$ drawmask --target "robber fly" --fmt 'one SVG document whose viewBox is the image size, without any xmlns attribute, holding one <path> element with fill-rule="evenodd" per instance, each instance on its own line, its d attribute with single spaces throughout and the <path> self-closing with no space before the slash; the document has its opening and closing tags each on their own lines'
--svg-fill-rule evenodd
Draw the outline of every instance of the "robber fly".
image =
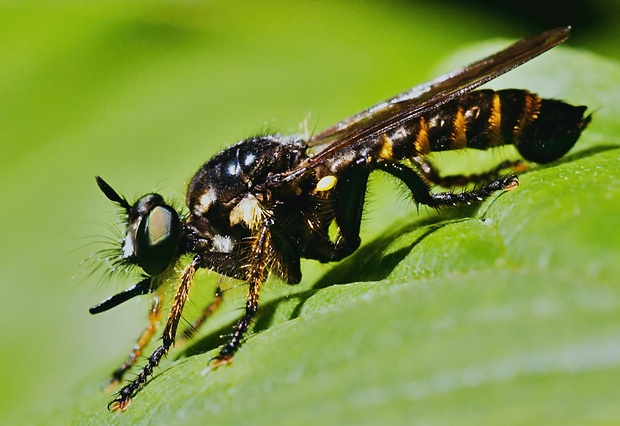
<svg viewBox="0 0 620 426">
<path fill-rule="evenodd" d="M 352 254 L 360 245 L 360 226 L 368 178 L 372 171 L 381 170 L 402 181 L 409 190 L 414 202 L 436 208 L 480 201 L 496 191 L 510 190 L 519 184 L 516 175 L 502 176 L 500 172 L 515 165 L 506 161 L 483 174 L 442 176 L 428 155 L 434 152 L 468 148 L 482 150 L 509 144 L 514 145 L 525 160 L 543 164 L 556 160 L 572 148 L 592 117 L 584 115 L 586 108 L 551 99 L 543 99 L 525 90 L 472 90 L 566 41 L 570 28 L 558 28 L 518 42 L 501 51 L 461 69 L 414 88 L 347 119 L 309 138 L 269 134 L 251 137 L 225 149 L 206 162 L 191 179 L 186 196 L 187 213 L 181 214 L 158 194 L 150 193 L 131 204 L 101 178 L 95 178 L 104 195 L 124 210 L 126 221 L 125 235 L 118 255 L 113 261 L 118 266 L 139 268 L 143 273 L 141 282 L 89 309 L 92 314 L 103 312 L 139 295 L 154 293 L 150 322 L 127 361 L 113 373 L 112 382 L 118 384 L 153 336 L 162 315 L 161 285 L 174 276 L 182 257 L 190 259 L 183 269 L 163 330 L 161 343 L 149 357 L 141 372 L 121 390 L 107 408 L 124 411 L 175 342 L 178 326 L 195 273 L 200 267 L 243 281 L 248 286 L 244 315 L 236 322 L 227 342 L 211 362 L 212 367 L 228 363 L 239 349 L 259 306 L 259 290 L 271 272 L 291 285 L 301 281 L 300 258 L 327 262 L 338 261 Z M 184 332 L 188 338 L 221 302 L 223 293 L 218 289 L 213 302 L 208 305 L 194 326 Z M 430 192 L 430 184 L 449 188 L 476 182 L 476 188 L 459 192 Z"/>
</svg>

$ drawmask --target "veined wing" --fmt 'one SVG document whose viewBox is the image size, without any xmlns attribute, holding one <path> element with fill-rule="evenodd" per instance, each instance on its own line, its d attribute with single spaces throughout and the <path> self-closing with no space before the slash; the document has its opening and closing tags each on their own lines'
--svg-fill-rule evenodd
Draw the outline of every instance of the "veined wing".
<svg viewBox="0 0 620 426">
<path fill-rule="evenodd" d="M 375 137 L 440 106 L 527 62 L 563 42 L 569 37 L 570 27 L 553 29 L 535 36 L 521 40 L 494 54 L 462 68 L 415 87 L 342 121 L 310 138 L 309 147 L 326 146 L 321 151 L 301 164 L 290 174 L 297 174 L 296 170 L 311 167 L 336 152 L 362 140 Z"/>
</svg>

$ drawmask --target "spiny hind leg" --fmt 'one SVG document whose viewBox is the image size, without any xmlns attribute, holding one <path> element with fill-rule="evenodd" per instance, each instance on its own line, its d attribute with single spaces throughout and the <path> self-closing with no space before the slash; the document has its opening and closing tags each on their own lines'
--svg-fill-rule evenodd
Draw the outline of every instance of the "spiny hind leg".
<svg viewBox="0 0 620 426">
<path fill-rule="evenodd" d="M 480 173 L 470 174 L 461 174 L 446 176 L 441 176 L 438 169 L 429 159 L 417 156 L 413 159 L 418 169 L 422 174 L 425 180 L 429 183 L 435 184 L 445 188 L 459 187 L 464 187 L 470 184 L 479 184 L 488 182 L 493 180 L 497 180 L 506 169 L 511 169 L 514 171 L 521 172 L 527 170 L 527 164 L 522 160 L 506 160 L 489 170 Z"/>
<path fill-rule="evenodd" d="M 150 310 L 149 311 L 149 323 L 139 337 L 133 350 L 126 361 L 118 368 L 113 372 L 111 377 L 104 389 L 106 392 L 110 391 L 118 385 L 122 380 L 125 374 L 136 362 L 138 358 L 142 353 L 144 349 L 150 342 L 159 327 L 162 315 L 163 296 L 157 293 L 153 298 Z"/>
<path fill-rule="evenodd" d="M 474 202 L 480 201 L 486 198 L 496 191 L 505 191 L 513 189 L 518 186 L 518 180 L 516 176 L 510 176 L 496 179 L 485 184 L 473 190 L 458 193 L 454 192 L 431 193 L 428 185 L 422 177 L 412 169 L 402 164 L 394 162 L 378 162 L 376 167 L 396 177 L 405 183 L 411 192 L 416 202 L 436 208 L 444 206 L 455 206 L 461 204 L 470 204 Z"/>
</svg>

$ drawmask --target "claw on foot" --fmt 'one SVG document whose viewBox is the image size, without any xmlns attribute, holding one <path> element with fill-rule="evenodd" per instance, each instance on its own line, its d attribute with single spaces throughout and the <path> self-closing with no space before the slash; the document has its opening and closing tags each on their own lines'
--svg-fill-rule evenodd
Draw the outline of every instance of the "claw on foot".
<svg viewBox="0 0 620 426">
<path fill-rule="evenodd" d="M 519 181 L 517 177 L 515 176 L 509 176 L 505 181 L 503 185 L 503 189 L 506 191 L 509 191 L 514 189 L 518 187 L 519 185 Z"/>
<path fill-rule="evenodd" d="M 131 402 L 131 398 L 126 399 L 122 398 L 117 398 L 109 403 L 108 406 L 108 410 L 112 412 L 114 412 L 118 411 L 122 412 L 126 411 L 129 406 Z"/>
<path fill-rule="evenodd" d="M 220 366 L 228 364 L 232 362 L 232 356 L 219 356 L 212 358 L 209 362 L 209 366 L 212 370 L 213 369 L 220 367 Z"/>
<path fill-rule="evenodd" d="M 224 365 L 228 364 L 232 362 L 232 356 L 216 356 L 218 357 L 211 358 L 208 363 L 208 365 L 205 369 L 201 371 L 201 376 L 206 376 L 210 371 L 214 370 L 223 365 Z"/>
</svg>

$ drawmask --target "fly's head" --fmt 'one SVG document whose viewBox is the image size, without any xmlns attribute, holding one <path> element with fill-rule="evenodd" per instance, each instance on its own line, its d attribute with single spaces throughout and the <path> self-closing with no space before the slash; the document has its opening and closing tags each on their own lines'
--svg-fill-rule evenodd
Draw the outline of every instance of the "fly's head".
<svg viewBox="0 0 620 426">
<path fill-rule="evenodd" d="M 92 308 L 90 313 L 98 313 L 109 309 L 135 296 L 148 293 L 154 291 L 161 281 L 157 279 L 173 268 L 179 256 L 179 247 L 181 236 L 181 219 L 175 209 L 166 203 L 161 195 L 153 193 L 142 196 L 132 205 L 101 178 L 97 176 L 96 180 L 99 187 L 108 199 L 118 204 L 124 211 L 125 215 L 126 229 L 122 244 L 120 255 L 116 262 L 125 266 L 137 266 L 142 270 L 145 276 L 143 280 L 131 288 L 120 293 Z"/>
</svg>

